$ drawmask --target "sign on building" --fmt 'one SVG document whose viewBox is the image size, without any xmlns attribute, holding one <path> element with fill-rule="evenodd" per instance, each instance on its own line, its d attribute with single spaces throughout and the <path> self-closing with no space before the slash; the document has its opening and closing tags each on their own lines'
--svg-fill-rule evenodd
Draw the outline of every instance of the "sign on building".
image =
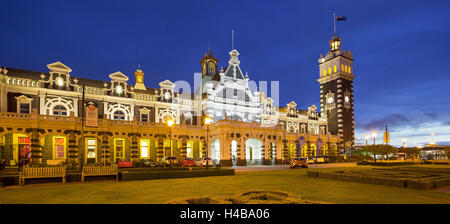
<svg viewBox="0 0 450 224">
<path fill-rule="evenodd" d="M 98 108 L 93 104 L 91 104 L 86 107 L 86 117 L 85 126 L 88 127 L 98 127 Z"/>
</svg>

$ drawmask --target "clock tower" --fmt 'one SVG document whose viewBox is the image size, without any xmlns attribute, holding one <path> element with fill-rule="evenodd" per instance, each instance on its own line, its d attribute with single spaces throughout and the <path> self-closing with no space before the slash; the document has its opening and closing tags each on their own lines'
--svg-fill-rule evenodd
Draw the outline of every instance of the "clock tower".
<svg viewBox="0 0 450 224">
<path fill-rule="evenodd" d="M 324 58 L 321 54 L 319 60 L 319 73 L 320 93 L 321 117 L 326 117 L 328 121 L 328 131 L 333 135 L 338 135 L 340 140 L 339 147 L 341 149 L 349 149 L 353 147 L 354 143 L 354 109 L 353 86 L 354 73 L 353 64 L 354 59 L 351 51 L 346 50 L 342 51 L 340 48 L 341 40 L 335 33 L 329 43 L 331 48 Z"/>
</svg>

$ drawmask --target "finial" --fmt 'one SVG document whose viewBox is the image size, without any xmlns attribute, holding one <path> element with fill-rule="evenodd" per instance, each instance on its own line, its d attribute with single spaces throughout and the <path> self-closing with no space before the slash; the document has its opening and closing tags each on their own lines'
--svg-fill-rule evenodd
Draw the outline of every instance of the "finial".
<svg viewBox="0 0 450 224">
<path fill-rule="evenodd" d="M 140 69 L 140 64 L 138 64 L 138 69 Z"/>
<path fill-rule="evenodd" d="M 208 41 L 208 52 L 210 52 L 210 43 Z"/>
<path fill-rule="evenodd" d="M 232 49 L 231 50 L 235 49 L 234 48 L 234 30 L 232 30 Z"/>
</svg>

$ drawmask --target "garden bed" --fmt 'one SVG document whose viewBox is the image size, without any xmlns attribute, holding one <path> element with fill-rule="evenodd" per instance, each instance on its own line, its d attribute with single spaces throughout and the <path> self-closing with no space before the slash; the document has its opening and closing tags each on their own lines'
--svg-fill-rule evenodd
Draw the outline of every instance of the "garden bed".
<svg viewBox="0 0 450 224">
<path fill-rule="evenodd" d="M 399 168 L 379 168 L 355 170 L 311 171 L 307 171 L 307 176 L 312 177 L 330 179 L 354 182 L 392 186 L 415 189 L 433 189 L 450 185 L 450 168 L 432 168 L 410 167 L 403 167 Z"/>
</svg>

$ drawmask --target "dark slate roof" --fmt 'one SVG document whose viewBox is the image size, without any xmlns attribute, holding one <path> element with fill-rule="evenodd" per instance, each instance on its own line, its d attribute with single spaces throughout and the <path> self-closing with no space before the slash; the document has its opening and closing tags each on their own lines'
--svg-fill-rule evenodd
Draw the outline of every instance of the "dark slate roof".
<svg viewBox="0 0 450 224">
<path fill-rule="evenodd" d="M 13 77 L 29 79 L 38 81 L 41 80 L 40 74 L 41 76 L 42 72 L 40 72 L 25 70 L 19 69 L 6 67 L 7 71 L 8 71 L 6 75 L 9 76 Z M 45 72 L 44 74 L 46 74 Z"/>
<path fill-rule="evenodd" d="M 100 88 L 104 88 L 104 85 L 103 85 L 105 81 L 90 79 L 76 77 L 72 77 L 71 75 L 71 79 L 73 83 L 73 79 L 77 78 L 78 80 L 78 85 L 81 86 L 84 84 L 85 84 L 85 86 Z M 108 84 L 109 87 L 109 82 L 107 82 Z"/>
<path fill-rule="evenodd" d="M 234 78 L 233 72 L 234 74 L 234 72 L 232 67 L 235 66 L 236 68 L 236 78 L 239 79 L 244 79 L 244 77 L 241 70 L 239 66 L 235 65 L 228 65 L 225 69 L 225 76 L 229 77 Z"/>
</svg>

